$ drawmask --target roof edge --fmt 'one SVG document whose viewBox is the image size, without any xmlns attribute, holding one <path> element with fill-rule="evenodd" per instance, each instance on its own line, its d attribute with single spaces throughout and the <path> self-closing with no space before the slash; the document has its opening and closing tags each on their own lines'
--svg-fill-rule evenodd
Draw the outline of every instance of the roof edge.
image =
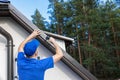
<svg viewBox="0 0 120 80">
<path fill-rule="evenodd" d="M 16 15 L 17 17 L 21 17 L 22 20 L 24 19 L 24 21 L 27 25 L 31 25 L 33 29 L 40 29 L 29 20 L 19 11 L 13 5 L 9 4 L 10 12 L 15 15 L 15 13 L 18 14 L 18 15 Z M 55 33 L 47 32 L 47 31 L 40 30 L 43 31 L 45 34 L 58 38 L 58 39 L 66 40 L 66 41 L 71 41 L 72 42 L 74 41 L 74 39 L 64 36 L 58 34 L 54 34 Z M 18 16 L 19 15 L 19 16 Z"/>
<path fill-rule="evenodd" d="M 43 32 L 50 36 L 53 36 L 57 38 L 69 41 L 73 41 L 72 42 L 75 40 L 69 37 L 66 37 L 58 34 L 52 33 L 45 31 Z"/>
</svg>

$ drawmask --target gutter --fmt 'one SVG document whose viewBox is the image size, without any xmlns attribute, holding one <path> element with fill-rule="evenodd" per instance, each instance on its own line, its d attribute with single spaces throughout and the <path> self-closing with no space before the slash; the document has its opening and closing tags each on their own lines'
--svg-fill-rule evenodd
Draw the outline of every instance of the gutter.
<svg viewBox="0 0 120 80">
<path fill-rule="evenodd" d="M 13 68 L 13 40 L 10 34 L 6 31 L 0 26 L 0 34 L 2 34 L 7 40 L 7 80 L 13 80 L 13 71 L 14 73 Z"/>
</svg>

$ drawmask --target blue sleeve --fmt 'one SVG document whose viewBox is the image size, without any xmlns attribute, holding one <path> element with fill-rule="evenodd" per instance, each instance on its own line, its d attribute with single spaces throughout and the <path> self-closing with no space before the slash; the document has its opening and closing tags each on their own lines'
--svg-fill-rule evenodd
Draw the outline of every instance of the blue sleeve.
<svg viewBox="0 0 120 80">
<path fill-rule="evenodd" d="M 20 60 L 24 58 L 24 52 L 18 52 L 17 60 Z"/>
<path fill-rule="evenodd" d="M 41 60 L 40 61 L 44 70 L 46 70 L 50 68 L 53 68 L 54 66 L 54 64 L 53 57 L 49 57 Z"/>
</svg>

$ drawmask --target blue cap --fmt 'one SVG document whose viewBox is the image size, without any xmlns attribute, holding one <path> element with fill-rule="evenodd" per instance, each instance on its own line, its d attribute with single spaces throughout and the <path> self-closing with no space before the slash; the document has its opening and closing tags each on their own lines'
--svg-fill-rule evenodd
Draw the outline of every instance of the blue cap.
<svg viewBox="0 0 120 80">
<path fill-rule="evenodd" d="M 37 49 L 40 44 L 40 42 L 36 39 L 35 39 L 31 40 L 31 41 L 26 43 L 24 47 L 24 52 L 26 55 L 27 56 L 31 56 L 35 53 Z"/>
</svg>

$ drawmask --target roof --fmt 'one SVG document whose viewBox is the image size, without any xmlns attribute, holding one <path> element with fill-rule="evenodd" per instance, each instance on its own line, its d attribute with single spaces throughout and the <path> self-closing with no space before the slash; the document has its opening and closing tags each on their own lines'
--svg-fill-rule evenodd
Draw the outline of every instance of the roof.
<svg viewBox="0 0 120 80">
<path fill-rule="evenodd" d="M 11 17 L 13 19 L 21 25 L 22 25 L 23 28 L 30 33 L 32 33 L 33 30 L 39 27 L 36 26 L 30 21 L 19 11 L 12 5 L 10 4 L 12 3 L 0 3 L 0 17 Z M 62 59 L 63 62 L 69 67 L 77 74 L 82 78 L 84 79 L 82 80 L 96 80 L 98 79 L 94 76 L 87 70 L 81 65 L 73 58 L 66 52 L 63 50 L 62 50 L 64 54 L 64 57 Z M 45 39 L 46 34 L 51 36 L 55 37 L 69 41 L 73 41 L 73 39 L 59 35 L 48 32 L 42 31 L 41 29 L 42 33 L 39 37 L 38 35 L 38 38 L 44 46 L 50 50 L 54 55 L 55 53 L 55 48 L 47 41 Z"/>
</svg>

